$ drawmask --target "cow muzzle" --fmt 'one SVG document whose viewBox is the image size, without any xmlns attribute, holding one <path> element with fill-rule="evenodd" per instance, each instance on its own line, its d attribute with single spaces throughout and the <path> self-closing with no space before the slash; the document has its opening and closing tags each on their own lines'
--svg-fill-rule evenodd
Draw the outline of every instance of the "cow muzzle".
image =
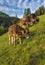
<svg viewBox="0 0 45 65">
<path fill-rule="evenodd" d="M 25 37 L 28 39 L 30 37 Z"/>
</svg>

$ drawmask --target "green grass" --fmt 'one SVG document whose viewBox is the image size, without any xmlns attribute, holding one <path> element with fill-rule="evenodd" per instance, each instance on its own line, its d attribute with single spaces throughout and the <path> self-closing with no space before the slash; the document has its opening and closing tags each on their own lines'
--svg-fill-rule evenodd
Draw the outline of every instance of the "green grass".
<svg viewBox="0 0 45 65">
<path fill-rule="evenodd" d="M 16 46 L 15 47 L 11 44 L 9 47 L 8 34 L 9 33 L 3 34 L 5 35 L 0 36 L 0 65 L 45 65 L 45 15 L 43 15 L 39 17 L 40 19 L 40 21 L 36 24 L 33 26 L 29 28 L 30 32 L 30 38 L 28 39 L 21 40 L 24 42 L 21 44 L 20 45 L 18 40 L 16 43 Z"/>
</svg>

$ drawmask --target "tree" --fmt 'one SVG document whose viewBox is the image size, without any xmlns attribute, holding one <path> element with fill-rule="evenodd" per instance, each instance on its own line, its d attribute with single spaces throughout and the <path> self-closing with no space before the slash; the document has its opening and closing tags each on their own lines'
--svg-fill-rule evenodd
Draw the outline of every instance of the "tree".
<svg viewBox="0 0 45 65">
<path fill-rule="evenodd" d="M 40 6 L 42 7 L 38 7 L 40 8 L 36 10 L 35 13 L 37 15 L 41 15 L 45 14 L 45 7 L 44 6 Z"/>
<path fill-rule="evenodd" d="M 40 11 L 38 10 L 36 10 L 35 13 L 38 17 L 40 15 Z"/>
<path fill-rule="evenodd" d="M 45 13 L 45 7 L 44 9 L 44 15 Z"/>
<path fill-rule="evenodd" d="M 26 7 L 24 11 L 24 16 L 26 16 Z"/>
<path fill-rule="evenodd" d="M 24 12 L 24 16 L 26 16 L 30 14 L 31 14 L 30 8 L 25 9 L 27 8 L 25 8 Z"/>
<path fill-rule="evenodd" d="M 39 7 L 40 13 L 40 15 L 44 14 L 44 6 L 40 6 L 42 7 Z"/>
</svg>

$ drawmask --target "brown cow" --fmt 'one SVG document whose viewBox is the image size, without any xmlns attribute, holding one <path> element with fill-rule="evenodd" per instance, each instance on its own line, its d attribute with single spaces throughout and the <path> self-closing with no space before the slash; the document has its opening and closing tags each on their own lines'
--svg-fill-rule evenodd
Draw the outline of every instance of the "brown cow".
<svg viewBox="0 0 45 65">
<path fill-rule="evenodd" d="M 38 19 L 37 16 L 33 13 L 34 14 L 29 14 L 27 17 L 27 18 L 30 23 L 30 24 L 34 24 L 39 21 L 39 17 Z"/>
<path fill-rule="evenodd" d="M 25 17 L 21 19 L 19 25 L 23 28 L 27 29 L 29 25 L 29 21 L 28 21 L 27 17 Z"/>
<path fill-rule="evenodd" d="M 20 21 L 19 25 L 23 28 L 25 29 L 29 29 L 29 25 L 33 22 L 34 22 L 34 18 L 33 20 L 32 15 L 28 15 L 28 16 L 23 17 Z"/>
<path fill-rule="evenodd" d="M 10 39 L 12 41 L 12 45 L 14 42 L 14 47 L 16 42 L 16 37 L 18 37 L 21 45 L 21 38 L 24 37 L 29 38 L 29 34 L 27 30 L 23 28 L 18 25 L 14 25 L 14 24 L 10 26 L 8 30 L 9 36 L 9 45 L 10 43 Z"/>
<path fill-rule="evenodd" d="M 29 25 L 34 25 L 36 22 L 37 20 L 38 22 L 37 17 L 35 14 L 30 14 L 24 17 L 20 20 L 20 26 L 24 28 L 28 28 L 29 30 Z"/>
</svg>

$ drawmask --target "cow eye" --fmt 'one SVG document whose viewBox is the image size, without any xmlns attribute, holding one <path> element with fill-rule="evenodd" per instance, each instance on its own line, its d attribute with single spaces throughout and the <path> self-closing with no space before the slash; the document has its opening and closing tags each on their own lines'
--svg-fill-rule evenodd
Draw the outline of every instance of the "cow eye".
<svg viewBox="0 0 45 65">
<path fill-rule="evenodd" d="M 26 23 L 23 23 L 23 25 L 26 25 Z"/>
<path fill-rule="evenodd" d="M 23 32 L 26 33 L 26 31 Z"/>
</svg>

